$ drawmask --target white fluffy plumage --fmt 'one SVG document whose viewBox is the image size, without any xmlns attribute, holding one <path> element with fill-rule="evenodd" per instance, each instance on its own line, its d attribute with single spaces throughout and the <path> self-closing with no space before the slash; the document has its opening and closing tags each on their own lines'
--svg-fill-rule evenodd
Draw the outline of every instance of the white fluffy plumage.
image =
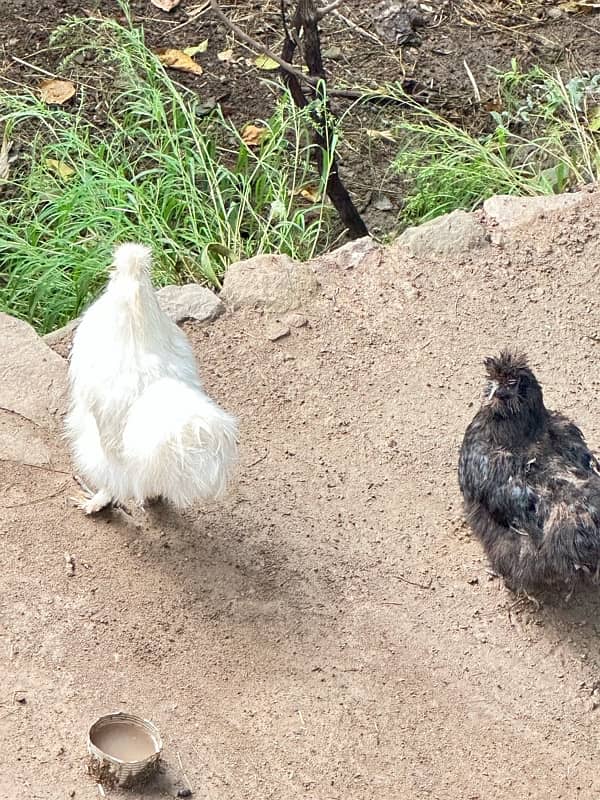
<svg viewBox="0 0 600 800">
<path fill-rule="evenodd" d="M 235 419 L 216 405 L 203 391 L 190 343 L 174 322 L 160 309 L 150 278 L 152 259 L 150 249 L 138 244 L 122 244 L 115 252 L 111 278 L 103 294 L 84 314 L 75 335 L 69 368 L 71 407 L 66 423 L 67 436 L 71 443 L 76 464 L 83 478 L 95 488 L 95 494 L 81 505 L 86 513 L 94 513 L 112 502 L 123 503 L 133 500 L 142 506 L 145 501 L 160 497 L 184 508 L 197 500 L 215 498 L 222 494 L 237 453 L 237 425 Z"/>
</svg>

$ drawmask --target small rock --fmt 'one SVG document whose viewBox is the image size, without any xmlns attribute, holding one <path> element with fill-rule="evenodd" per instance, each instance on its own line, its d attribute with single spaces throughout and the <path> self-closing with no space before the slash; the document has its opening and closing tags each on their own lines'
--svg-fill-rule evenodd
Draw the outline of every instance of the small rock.
<svg viewBox="0 0 600 800">
<path fill-rule="evenodd" d="M 74 333 L 79 323 L 79 319 L 75 319 L 68 323 L 64 326 L 54 331 L 43 336 L 44 342 L 53 350 L 64 358 L 68 357 L 72 344 Z"/>
<path fill-rule="evenodd" d="M 216 294 L 206 287 L 198 284 L 170 285 L 157 291 L 157 298 L 162 309 L 174 322 L 179 323 L 185 320 L 192 320 L 204 322 L 212 321 L 222 314 L 225 308 L 223 303 Z"/>
<path fill-rule="evenodd" d="M 270 341 L 274 342 L 283 338 L 290 335 L 290 328 L 284 325 L 274 325 L 269 327 L 267 331 L 267 337 Z"/>
<path fill-rule="evenodd" d="M 402 290 L 407 300 L 411 300 L 410 301 L 418 299 L 419 295 L 419 290 L 408 281 L 404 281 L 402 284 Z"/>
<path fill-rule="evenodd" d="M 262 308 L 267 311 L 279 313 L 296 310 L 308 301 L 310 297 L 316 293 L 319 285 L 314 271 L 308 264 L 296 262 L 284 255 L 260 255 L 253 258 L 230 265 L 225 276 L 221 297 L 232 309 L 245 308 Z"/>
<path fill-rule="evenodd" d="M 19 704 L 24 706 L 27 702 L 27 700 L 24 692 L 19 691 L 14 693 L 14 701 Z"/>
<path fill-rule="evenodd" d="M 384 212 L 388 212 L 393 209 L 393 205 L 391 201 L 387 196 L 383 195 L 373 202 L 374 208 L 380 211 Z"/>
<path fill-rule="evenodd" d="M 413 256 L 426 260 L 434 258 L 440 260 L 450 257 L 462 255 L 467 251 L 482 248 L 489 245 L 485 228 L 477 221 L 473 215 L 461 210 L 457 210 L 449 214 L 442 216 L 416 227 L 411 227 L 404 231 L 397 241 L 398 245 L 406 247 Z"/>
<path fill-rule="evenodd" d="M 313 268 L 318 271 L 330 272 L 332 270 L 350 270 L 360 267 L 364 270 L 377 269 L 381 262 L 383 255 L 383 247 L 368 236 L 350 242 L 337 249 L 313 259 L 310 263 Z"/>
<path fill-rule="evenodd" d="M 290 313 L 285 316 L 282 322 L 294 328 L 302 328 L 308 324 L 308 319 L 303 315 L 296 313 Z"/>
<path fill-rule="evenodd" d="M 192 790 L 189 788 L 178 789 L 177 796 L 179 798 L 184 798 L 191 797 L 193 794 Z"/>
<path fill-rule="evenodd" d="M 586 192 L 576 192 L 575 193 L 555 195 L 547 195 L 532 197 L 518 197 L 507 195 L 496 195 L 484 201 L 483 209 L 487 217 L 495 220 L 498 225 L 505 230 L 527 226 L 546 214 L 574 207 L 582 203 L 588 197 Z"/>
<path fill-rule="evenodd" d="M 415 35 L 415 29 L 424 25 L 425 21 L 415 8 L 406 8 L 405 4 L 396 2 L 392 0 L 383 0 L 378 5 L 371 9 L 370 13 L 374 19 L 376 32 L 382 38 L 394 43 L 398 46 L 411 43 L 416 43 L 420 40 Z"/>
<path fill-rule="evenodd" d="M 73 556 L 68 553 L 65 553 L 64 556 L 66 567 L 66 573 L 68 577 L 73 577 L 75 574 L 75 565 L 74 561 Z"/>
<path fill-rule="evenodd" d="M 507 238 L 505 234 L 501 230 L 497 229 L 493 229 L 490 233 L 490 241 L 492 245 L 501 249 L 505 247 L 507 243 Z"/>
<path fill-rule="evenodd" d="M 343 55 L 340 47 L 336 46 L 332 46 L 332 47 L 324 49 L 322 52 L 322 57 L 333 60 L 340 59 Z"/>
</svg>

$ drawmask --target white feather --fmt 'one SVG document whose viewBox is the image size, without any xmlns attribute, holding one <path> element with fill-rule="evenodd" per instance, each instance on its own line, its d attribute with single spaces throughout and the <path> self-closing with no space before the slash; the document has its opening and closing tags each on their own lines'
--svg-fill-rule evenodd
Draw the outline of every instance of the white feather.
<svg viewBox="0 0 600 800">
<path fill-rule="evenodd" d="M 148 499 L 161 496 L 179 507 L 185 507 L 197 500 L 218 497 L 223 491 L 237 452 L 237 425 L 235 419 L 220 408 L 203 392 L 191 346 L 183 333 L 160 308 L 150 279 L 151 255 L 149 248 L 136 244 L 123 244 L 114 253 L 114 269 L 105 292 L 85 313 L 75 335 L 70 364 L 71 409 L 67 419 L 67 432 L 79 471 L 96 489 L 99 497 L 123 503 L 132 499 L 141 504 Z M 98 510 L 93 503 L 84 508 L 89 511 Z"/>
</svg>

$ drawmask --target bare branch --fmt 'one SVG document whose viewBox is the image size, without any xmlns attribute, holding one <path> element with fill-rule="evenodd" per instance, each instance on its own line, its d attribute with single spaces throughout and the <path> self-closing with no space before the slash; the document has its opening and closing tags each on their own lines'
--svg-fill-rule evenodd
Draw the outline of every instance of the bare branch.
<svg viewBox="0 0 600 800">
<path fill-rule="evenodd" d="M 318 82 L 307 75 L 306 75 L 289 63 L 246 34 L 238 25 L 230 20 L 224 13 L 216 0 L 211 0 L 211 8 L 228 27 L 244 42 L 255 51 L 262 53 L 277 63 L 283 69 L 293 75 L 297 78 L 315 87 Z"/>
<path fill-rule="evenodd" d="M 317 15 L 317 19 L 320 20 L 329 13 L 335 9 L 341 4 L 342 0 L 334 0 L 330 4 L 324 7 L 319 9 Z"/>
<path fill-rule="evenodd" d="M 235 23 L 230 20 L 221 9 L 217 0 L 210 0 L 210 7 L 226 26 L 242 41 L 254 51 L 265 55 L 274 61 L 286 72 L 293 76 L 298 80 L 315 88 L 318 84 L 318 79 L 304 73 L 257 41 L 252 38 Z M 342 89 L 328 88 L 327 94 L 332 97 L 337 97 L 352 100 L 368 99 L 372 101 L 381 98 L 387 101 L 403 103 L 402 99 L 398 101 L 376 92 L 371 93 L 354 89 Z M 332 9 L 333 3 L 326 9 Z"/>
</svg>

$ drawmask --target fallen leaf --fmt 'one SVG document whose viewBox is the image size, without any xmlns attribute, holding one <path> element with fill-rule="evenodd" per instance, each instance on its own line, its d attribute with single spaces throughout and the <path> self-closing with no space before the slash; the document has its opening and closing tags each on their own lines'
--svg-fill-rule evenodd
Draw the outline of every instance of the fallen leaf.
<svg viewBox="0 0 600 800">
<path fill-rule="evenodd" d="M 181 0 L 151 0 L 151 3 L 158 8 L 164 11 L 168 12 L 178 6 Z"/>
<path fill-rule="evenodd" d="M 192 73 L 199 75 L 203 73 L 202 67 L 198 64 L 188 55 L 184 52 L 176 49 L 168 49 L 157 51 L 158 58 L 163 65 L 169 68 Z"/>
<path fill-rule="evenodd" d="M 47 103 L 61 105 L 74 96 L 76 91 L 75 86 L 71 81 L 56 79 L 42 81 L 39 87 L 40 95 L 42 100 Z"/>
<path fill-rule="evenodd" d="M 61 161 L 54 159 L 49 158 L 45 160 L 46 164 L 62 178 L 66 179 L 70 177 L 75 173 L 75 169 Z"/>
<path fill-rule="evenodd" d="M 305 186 L 299 190 L 298 194 L 304 199 L 308 200 L 310 202 L 314 203 L 318 202 L 320 198 L 317 188 L 312 186 Z"/>
<path fill-rule="evenodd" d="M 208 44 L 209 40 L 207 38 L 197 46 L 191 46 L 183 49 L 183 53 L 191 57 L 197 54 L 206 52 L 208 48 Z"/>
<path fill-rule="evenodd" d="M 367 136 L 372 139 L 377 139 L 386 141 L 391 142 L 395 142 L 395 138 L 390 130 L 384 130 L 366 129 Z"/>
<path fill-rule="evenodd" d="M 233 60 L 233 49 L 229 48 L 217 53 L 217 57 L 219 61 L 227 62 Z"/>
<path fill-rule="evenodd" d="M 242 132 L 242 140 L 247 146 L 252 147 L 259 146 L 268 132 L 266 128 L 256 126 L 252 124 L 247 124 Z"/>
<path fill-rule="evenodd" d="M 270 71 L 275 70 L 279 68 L 279 64 L 273 59 L 265 55 L 258 55 L 254 60 L 254 64 L 257 68 L 261 70 Z"/>
</svg>

